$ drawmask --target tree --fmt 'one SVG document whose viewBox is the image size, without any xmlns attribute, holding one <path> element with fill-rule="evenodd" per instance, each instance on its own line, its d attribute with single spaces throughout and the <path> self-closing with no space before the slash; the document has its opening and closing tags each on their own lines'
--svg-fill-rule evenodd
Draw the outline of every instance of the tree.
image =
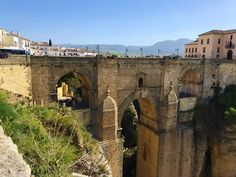
<svg viewBox="0 0 236 177">
<path fill-rule="evenodd" d="M 52 46 L 52 42 L 50 38 L 49 41 L 49 46 Z"/>
</svg>

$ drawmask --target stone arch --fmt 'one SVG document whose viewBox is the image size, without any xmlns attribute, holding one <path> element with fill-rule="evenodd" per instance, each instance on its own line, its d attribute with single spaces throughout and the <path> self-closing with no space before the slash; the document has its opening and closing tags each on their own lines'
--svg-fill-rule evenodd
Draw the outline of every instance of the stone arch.
<svg viewBox="0 0 236 177">
<path fill-rule="evenodd" d="M 87 108 L 91 106 L 92 102 L 92 84 L 90 80 L 84 72 L 78 71 L 80 72 L 74 71 L 65 71 L 61 72 L 61 74 L 56 76 L 54 82 L 54 91 L 55 89 L 57 93 L 57 88 L 61 86 L 62 85 L 58 85 L 61 83 L 62 78 L 70 75 L 77 78 L 78 78 L 78 80 L 81 84 L 80 88 L 78 87 L 80 90 L 80 95 L 83 102 L 83 107 L 85 107 Z M 76 89 L 75 92 L 77 91 Z"/>
<path fill-rule="evenodd" d="M 76 73 L 80 75 L 80 76 L 84 78 L 89 85 L 90 88 L 92 88 L 92 81 L 91 72 L 89 70 L 82 68 L 77 69 L 73 69 L 69 68 L 71 69 L 61 70 L 60 70 L 58 74 L 55 74 L 53 81 L 53 83 L 55 86 L 60 79 L 61 78 L 65 75 L 69 73 Z"/>
<path fill-rule="evenodd" d="M 179 80 L 180 87 L 179 89 L 180 95 L 178 96 L 182 97 L 200 96 L 201 86 L 201 75 L 197 68 L 191 68 L 183 73 Z"/>
<path fill-rule="evenodd" d="M 138 72 L 136 76 L 137 78 L 137 88 L 140 88 L 145 87 L 146 81 L 146 73 L 142 72 Z"/>
<path fill-rule="evenodd" d="M 142 91 L 137 91 L 129 95 L 123 102 L 120 107 L 119 112 L 119 122 L 121 122 L 123 116 L 126 109 L 129 105 L 129 104 L 135 100 L 139 100 L 138 101 L 140 105 L 140 115 L 137 127 L 137 148 L 136 175 L 137 177 L 150 176 L 157 176 L 157 168 L 159 140 L 159 137 L 157 133 L 157 127 L 158 129 L 157 120 L 158 115 L 157 106 L 157 101 L 150 92 L 146 91 L 145 95 L 144 93 L 145 91 L 140 90 Z"/>
<path fill-rule="evenodd" d="M 144 80 L 141 76 L 139 79 L 138 87 L 141 88 L 144 86 Z"/>
<path fill-rule="evenodd" d="M 158 98 L 157 100 L 154 94 L 153 96 L 153 93 L 147 90 L 138 90 L 134 92 L 127 96 L 119 106 L 118 109 L 118 123 L 119 127 L 121 125 L 121 121 L 123 116 L 126 109 L 130 104 L 132 102 L 135 100 L 140 100 L 138 99 L 144 98 L 150 100 L 150 101 L 154 106 L 155 104 L 155 108 L 157 111 Z"/>
</svg>

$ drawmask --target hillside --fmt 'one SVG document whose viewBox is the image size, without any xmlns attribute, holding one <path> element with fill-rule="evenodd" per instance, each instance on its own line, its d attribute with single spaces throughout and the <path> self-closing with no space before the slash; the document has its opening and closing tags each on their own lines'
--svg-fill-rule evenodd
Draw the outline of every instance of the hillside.
<svg viewBox="0 0 236 177">
<path fill-rule="evenodd" d="M 101 174 L 109 174 L 106 166 L 106 162 L 101 153 L 98 143 L 86 130 L 82 124 L 71 112 L 71 111 L 65 108 L 60 108 L 56 105 L 44 106 L 28 106 L 27 102 L 22 101 L 15 104 L 8 103 L 8 94 L 4 91 L 0 91 L 0 126 L 2 126 L 7 136 L 11 137 L 12 140 L 17 146 L 24 159 L 30 167 L 33 175 L 40 177 L 71 177 L 71 173 L 79 173 L 91 176 L 98 176 Z"/>
<path fill-rule="evenodd" d="M 183 55 L 184 51 L 184 44 L 191 42 L 191 40 L 187 39 L 179 39 L 177 40 L 171 40 L 161 41 L 149 46 L 131 46 L 119 45 L 115 45 L 99 44 L 101 53 L 102 52 L 105 53 L 107 52 L 115 54 L 124 54 L 126 49 L 128 49 L 128 54 L 131 55 L 135 55 L 139 56 L 140 54 L 140 48 L 143 48 L 144 52 L 144 55 L 157 55 L 158 53 L 158 49 L 160 49 L 161 50 L 160 55 L 167 55 L 176 54 L 175 49 L 179 49 L 179 54 L 182 55 Z M 97 44 L 89 44 L 85 45 L 73 44 L 62 44 L 60 45 L 65 47 L 80 48 L 87 48 L 96 50 L 97 48 Z"/>
</svg>

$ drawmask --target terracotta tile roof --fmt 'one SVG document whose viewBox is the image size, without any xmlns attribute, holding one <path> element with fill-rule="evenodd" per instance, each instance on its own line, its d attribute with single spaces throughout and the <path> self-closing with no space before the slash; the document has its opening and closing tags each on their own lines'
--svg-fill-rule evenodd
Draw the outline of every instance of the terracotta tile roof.
<svg viewBox="0 0 236 177">
<path fill-rule="evenodd" d="M 206 32 L 199 35 L 200 36 L 214 34 L 224 34 L 224 31 L 222 30 L 213 30 Z"/>
<path fill-rule="evenodd" d="M 231 29 L 233 30 L 228 30 L 224 31 L 225 34 L 236 33 L 236 29 Z"/>
<path fill-rule="evenodd" d="M 199 43 L 196 41 L 191 42 L 184 45 L 197 45 Z"/>
<path fill-rule="evenodd" d="M 236 29 L 231 29 L 233 30 L 224 30 L 226 31 L 222 30 L 213 30 L 200 34 L 199 36 L 207 35 L 214 34 L 225 34 L 236 33 Z"/>
</svg>

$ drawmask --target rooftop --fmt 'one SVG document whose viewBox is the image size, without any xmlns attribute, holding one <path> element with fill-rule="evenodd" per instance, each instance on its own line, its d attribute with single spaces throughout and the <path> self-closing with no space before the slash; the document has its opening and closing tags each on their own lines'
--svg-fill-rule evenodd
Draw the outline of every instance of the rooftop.
<svg viewBox="0 0 236 177">
<path fill-rule="evenodd" d="M 196 41 L 191 42 L 184 45 L 197 45 L 199 43 Z"/>
<path fill-rule="evenodd" d="M 214 34 L 225 34 L 236 33 L 236 29 L 226 30 L 217 30 L 215 29 L 201 34 L 199 36 L 207 35 Z"/>
</svg>

